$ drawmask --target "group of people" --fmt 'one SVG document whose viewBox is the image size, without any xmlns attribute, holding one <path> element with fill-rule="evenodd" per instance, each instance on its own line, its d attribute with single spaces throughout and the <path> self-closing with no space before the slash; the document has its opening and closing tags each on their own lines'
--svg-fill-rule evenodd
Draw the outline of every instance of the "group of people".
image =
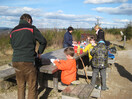
<svg viewBox="0 0 132 99">
<path fill-rule="evenodd" d="M 12 62 L 16 72 L 16 79 L 18 87 L 18 99 L 25 99 L 25 95 L 26 83 L 28 83 L 28 99 L 37 99 L 37 94 L 38 96 L 37 89 L 37 70 L 35 66 L 34 65 L 35 58 L 36 56 L 40 59 L 41 59 L 41 55 L 45 49 L 47 44 L 47 42 L 46 40 L 37 28 L 33 25 L 32 24 L 33 21 L 31 16 L 28 14 L 23 14 L 20 18 L 19 24 L 14 28 L 12 30 L 10 33 L 10 42 L 13 49 L 13 57 Z M 106 85 L 106 69 L 108 61 L 108 52 L 107 47 L 105 44 L 104 33 L 102 29 L 98 26 L 95 26 L 96 33 L 97 37 L 97 43 L 95 43 L 95 39 L 94 38 L 90 38 L 90 42 L 89 43 L 84 50 L 84 52 L 88 52 L 89 59 L 93 62 L 92 63 L 93 71 L 91 84 L 94 86 L 96 81 L 96 77 L 99 71 L 101 72 L 102 82 L 102 90 L 106 90 L 108 89 Z M 77 68 L 76 67 L 76 60 L 73 58 L 75 53 L 74 52 L 73 46 L 72 44 L 77 42 L 73 41 L 72 34 L 72 33 L 74 29 L 71 27 L 69 27 L 67 32 L 66 32 L 64 36 L 64 40 L 63 47 L 65 48 L 64 52 L 66 56 L 67 60 L 58 60 L 58 59 L 54 61 L 55 65 L 59 68 L 58 69 L 62 70 L 61 75 L 61 81 L 62 85 L 68 85 L 72 84 L 72 82 L 76 81 Z M 35 49 L 36 45 L 36 41 L 40 42 L 39 43 L 39 47 L 37 53 Z"/>
</svg>

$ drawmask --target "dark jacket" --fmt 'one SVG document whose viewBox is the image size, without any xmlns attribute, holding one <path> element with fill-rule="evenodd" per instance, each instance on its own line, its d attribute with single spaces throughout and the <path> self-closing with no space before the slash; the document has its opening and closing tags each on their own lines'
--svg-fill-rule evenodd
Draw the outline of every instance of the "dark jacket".
<svg viewBox="0 0 132 99">
<path fill-rule="evenodd" d="M 92 60 L 92 66 L 95 68 L 106 68 L 108 65 L 108 50 L 107 46 L 103 43 L 98 43 L 97 46 L 94 47 L 90 53 L 93 57 Z"/>
<path fill-rule="evenodd" d="M 15 62 L 34 62 L 35 56 L 36 54 L 35 49 L 36 45 L 36 41 L 38 41 L 40 45 L 38 50 L 38 54 L 42 54 L 46 46 L 47 42 L 46 40 L 42 35 L 38 29 L 34 26 L 30 24 L 26 21 L 24 20 L 20 20 L 19 25 L 18 25 L 11 31 L 10 36 L 10 42 L 13 49 L 13 57 L 12 61 Z"/>
<path fill-rule="evenodd" d="M 66 45 L 67 47 L 72 46 L 72 41 L 73 41 L 71 33 L 67 31 L 64 36 L 64 41 L 63 45 Z"/>
<path fill-rule="evenodd" d="M 98 41 L 102 40 L 105 41 L 104 32 L 102 29 L 99 29 L 97 36 L 97 41 Z"/>
</svg>

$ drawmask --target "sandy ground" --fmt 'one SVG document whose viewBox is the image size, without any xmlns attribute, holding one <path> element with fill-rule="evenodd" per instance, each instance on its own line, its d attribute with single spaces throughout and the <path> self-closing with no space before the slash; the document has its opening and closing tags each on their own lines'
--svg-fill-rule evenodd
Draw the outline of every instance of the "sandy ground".
<svg viewBox="0 0 132 99">
<path fill-rule="evenodd" d="M 127 49 L 122 51 L 118 51 L 118 55 L 117 55 L 115 64 L 112 65 L 112 69 L 108 79 L 107 81 L 107 85 L 109 88 L 109 90 L 107 91 L 102 91 L 101 94 L 101 98 L 99 99 L 132 99 L 132 46 L 128 45 L 127 46 L 126 45 Z"/>
<path fill-rule="evenodd" d="M 107 80 L 107 85 L 109 88 L 109 90 L 107 91 L 101 91 L 101 98 L 98 99 L 132 99 L 132 47 L 129 45 L 127 45 L 127 49 L 122 51 L 118 51 L 118 55 L 116 56 L 116 60 L 115 64 L 112 65 L 112 67 L 111 71 Z M 5 92 L 0 92 L 0 99 L 17 99 L 17 92 L 16 87 L 15 87 L 10 90 L 4 91 Z M 61 98 L 61 93 L 57 93 L 59 94 L 56 96 L 53 95 L 49 96 L 51 95 L 48 96 L 45 92 L 45 90 L 41 91 L 45 94 L 40 93 L 40 98 L 38 99 L 58 99 L 59 96 L 59 99 Z M 48 91 L 46 92 L 51 91 L 50 94 L 54 92 L 50 90 L 52 89 L 48 89 Z"/>
</svg>

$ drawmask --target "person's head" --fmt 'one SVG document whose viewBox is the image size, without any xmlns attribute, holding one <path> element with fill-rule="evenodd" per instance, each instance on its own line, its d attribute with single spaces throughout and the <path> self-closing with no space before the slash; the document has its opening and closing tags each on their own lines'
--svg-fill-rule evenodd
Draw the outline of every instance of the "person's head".
<svg viewBox="0 0 132 99">
<path fill-rule="evenodd" d="M 95 41 L 94 37 L 91 37 L 89 41 L 91 45 L 92 44 L 96 42 Z"/>
<path fill-rule="evenodd" d="M 74 27 L 68 27 L 68 32 L 72 33 L 74 29 L 72 28 Z"/>
<path fill-rule="evenodd" d="M 20 18 L 20 20 L 25 20 L 30 24 L 32 24 L 33 21 L 31 16 L 30 15 L 25 13 L 26 14 L 23 14 Z"/>
<path fill-rule="evenodd" d="M 87 39 L 90 40 L 90 36 L 87 36 Z"/>
<path fill-rule="evenodd" d="M 100 25 L 96 25 L 94 28 L 96 32 L 98 29 L 100 29 L 102 28 L 98 26 Z"/>
<path fill-rule="evenodd" d="M 66 56 L 67 59 L 73 59 L 74 53 L 74 49 L 71 47 L 69 47 L 65 49 L 64 52 Z"/>
</svg>

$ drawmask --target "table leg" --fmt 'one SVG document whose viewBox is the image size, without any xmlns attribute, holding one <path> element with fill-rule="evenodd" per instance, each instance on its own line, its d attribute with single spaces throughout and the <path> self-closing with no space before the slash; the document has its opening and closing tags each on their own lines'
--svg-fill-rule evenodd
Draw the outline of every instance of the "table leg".
<svg viewBox="0 0 132 99">
<path fill-rule="evenodd" d="M 53 76 L 53 88 L 56 90 L 58 90 L 58 72 L 55 72 Z"/>
</svg>

